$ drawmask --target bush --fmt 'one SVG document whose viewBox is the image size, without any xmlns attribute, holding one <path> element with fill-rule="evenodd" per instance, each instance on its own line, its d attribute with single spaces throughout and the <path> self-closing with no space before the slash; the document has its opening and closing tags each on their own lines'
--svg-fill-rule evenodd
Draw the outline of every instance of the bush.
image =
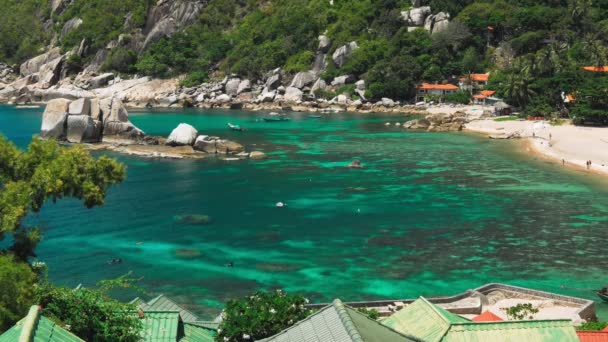
<svg viewBox="0 0 608 342">
<path fill-rule="evenodd" d="M 310 70 L 315 58 L 315 54 L 311 51 L 304 51 L 300 53 L 292 56 L 290 56 L 285 65 L 285 71 L 290 73 L 294 73 L 302 71 Z"/>
<path fill-rule="evenodd" d="M 180 82 L 180 85 L 184 87 L 192 87 L 197 86 L 207 81 L 209 77 L 208 78 L 208 73 L 205 71 L 196 71 L 198 72 L 193 72 L 187 75 L 187 76 L 184 80 Z"/>
<path fill-rule="evenodd" d="M 331 99 L 335 97 L 337 93 L 327 89 L 323 89 L 319 88 L 314 91 L 315 98 L 322 99 Z"/>
<path fill-rule="evenodd" d="M 112 50 L 110 54 L 102 66 L 101 69 L 105 71 L 115 71 L 125 73 L 127 73 L 135 71 L 135 64 L 137 60 L 137 55 L 134 51 L 124 48 L 120 47 Z"/>
<path fill-rule="evenodd" d="M 608 326 L 608 322 L 586 322 L 581 325 L 575 328 L 578 330 L 585 330 L 598 331 L 602 330 Z"/>
<path fill-rule="evenodd" d="M 357 311 L 364 314 L 365 315 L 374 320 L 377 320 L 380 316 L 379 312 L 377 310 L 373 309 L 362 308 L 358 308 Z"/>
<path fill-rule="evenodd" d="M 10 255 L 0 255 L 0 331 L 4 331 L 10 327 L 26 315 L 30 306 L 34 304 L 33 297 L 33 293 L 34 285 L 37 281 L 37 277 L 28 264 L 24 262 L 17 261 Z"/>
<path fill-rule="evenodd" d="M 140 341 L 141 322 L 136 314 L 136 305 L 122 303 L 108 297 L 100 290 L 83 288 L 75 289 L 54 286 L 47 282 L 43 282 L 37 290 L 38 303 L 42 306 L 42 314 L 64 327 L 69 326 L 68 330 L 86 341 L 99 342 L 136 342 Z"/>
<path fill-rule="evenodd" d="M 466 92 L 460 91 L 455 93 L 446 95 L 445 100 L 445 102 L 450 103 L 465 104 L 465 105 L 470 103 L 470 94 Z"/>
<path fill-rule="evenodd" d="M 524 304 L 518 304 L 514 306 L 501 309 L 506 312 L 508 318 L 515 320 L 533 319 L 535 314 L 539 312 L 539 308 L 534 308 L 531 303 L 526 303 Z"/>
<path fill-rule="evenodd" d="M 232 341 L 257 340 L 271 336 L 291 326 L 297 322 L 307 317 L 311 312 L 303 306 L 307 301 L 304 297 L 297 295 L 288 295 L 280 290 L 269 292 L 258 292 L 250 296 L 241 299 L 228 301 L 222 314 L 223 320 L 219 326 L 217 339 L 220 341 L 224 340 Z M 249 338 L 245 338 L 248 334 Z"/>
</svg>

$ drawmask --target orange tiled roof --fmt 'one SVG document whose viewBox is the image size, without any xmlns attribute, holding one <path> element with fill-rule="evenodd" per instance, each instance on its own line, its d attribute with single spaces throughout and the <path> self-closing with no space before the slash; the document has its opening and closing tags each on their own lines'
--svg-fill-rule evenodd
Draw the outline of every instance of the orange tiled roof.
<svg viewBox="0 0 608 342">
<path fill-rule="evenodd" d="M 475 94 L 477 95 L 473 95 L 473 98 L 478 99 L 484 99 L 488 97 L 485 95 L 479 94 Z"/>
<path fill-rule="evenodd" d="M 604 66 L 600 67 L 596 66 L 586 66 L 582 68 L 585 70 L 595 72 L 608 72 L 608 66 Z"/>
<path fill-rule="evenodd" d="M 489 73 L 485 73 L 487 74 L 471 74 L 470 76 L 472 81 L 488 81 L 489 77 Z"/>
<path fill-rule="evenodd" d="M 486 311 L 481 314 L 473 318 L 472 321 L 479 322 L 486 322 L 503 321 L 502 319 L 493 313 L 489 311 Z"/>
<path fill-rule="evenodd" d="M 576 333 L 579 338 L 580 342 L 608 342 L 608 332 L 604 330 L 600 331 L 577 331 Z"/>
<path fill-rule="evenodd" d="M 460 87 L 450 84 L 437 84 L 423 83 L 417 88 L 419 89 L 432 90 L 458 90 L 459 88 Z"/>
<path fill-rule="evenodd" d="M 497 91 L 489 90 L 482 90 L 480 93 L 480 94 L 485 96 L 488 97 L 486 96 L 491 96 L 495 94 L 496 92 Z"/>
</svg>

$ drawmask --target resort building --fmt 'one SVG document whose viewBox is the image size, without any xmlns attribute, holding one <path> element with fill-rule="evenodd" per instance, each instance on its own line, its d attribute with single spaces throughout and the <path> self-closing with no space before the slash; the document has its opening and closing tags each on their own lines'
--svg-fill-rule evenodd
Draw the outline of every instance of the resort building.
<svg viewBox="0 0 608 342">
<path fill-rule="evenodd" d="M 451 94 L 456 93 L 459 89 L 459 87 L 452 84 L 437 84 L 423 83 L 417 87 L 416 102 L 426 102 L 430 99 L 435 98 L 440 102 L 442 102 L 445 100 L 445 96 Z"/>
<path fill-rule="evenodd" d="M 466 76 L 459 78 L 459 86 L 461 90 L 471 93 L 473 93 L 478 90 L 483 89 L 487 86 L 490 74 L 486 73 L 482 74 L 473 73 Z"/>
<path fill-rule="evenodd" d="M 594 72 L 608 72 L 608 66 L 587 66 L 583 67 L 584 70 Z"/>
<path fill-rule="evenodd" d="M 577 331 L 577 335 L 579 338 L 580 342 L 608 342 L 608 327 L 600 331 Z"/>
<path fill-rule="evenodd" d="M 490 90 L 483 90 L 478 93 L 474 95 L 473 96 L 473 102 L 474 104 L 487 105 L 491 105 L 501 100 L 492 96 L 495 95 L 496 91 Z"/>
</svg>

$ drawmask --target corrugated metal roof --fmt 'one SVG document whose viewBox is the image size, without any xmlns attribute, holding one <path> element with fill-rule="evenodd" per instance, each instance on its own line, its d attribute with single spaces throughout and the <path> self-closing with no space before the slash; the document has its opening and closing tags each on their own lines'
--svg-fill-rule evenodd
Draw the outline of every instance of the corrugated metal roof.
<svg viewBox="0 0 608 342">
<path fill-rule="evenodd" d="M 549 320 L 533 321 L 509 321 L 486 323 L 471 322 L 469 323 L 453 323 L 446 336 L 441 340 L 447 342 L 480 342 L 484 341 L 503 342 L 514 342 L 518 341 L 535 342 L 575 342 L 579 340 L 570 320 Z"/>
<path fill-rule="evenodd" d="M 180 316 L 178 311 L 173 312 L 161 311 L 146 311 L 143 319 L 141 319 L 143 327 L 141 334 L 142 339 L 147 342 L 173 342 L 177 341 L 178 329 Z"/>
<path fill-rule="evenodd" d="M 356 342 L 389 342 L 394 341 L 398 342 L 415 341 L 401 334 L 386 327 L 351 308 L 344 306 L 340 300 L 336 299 L 332 304 L 274 336 L 260 341 L 273 342 Z"/>
<path fill-rule="evenodd" d="M 193 322 L 198 320 L 198 317 L 189 311 L 185 309 L 167 297 L 161 294 L 147 303 L 147 305 L 140 305 L 141 309 L 145 311 L 179 311 L 180 315 L 183 322 Z M 136 298 L 134 301 L 138 299 Z"/>
<path fill-rule="evenodd" d="M 608 332 L 604 331 L 577 331 L 576 333 L 580 341 L 581 342 L 608 342 Z"/>
<path fill-rule="evenodd" d="M 32 328 L 32 332 L 31 334 L 33 342 L 85 342 L 75 335 L 64 329 L 52 321 L 42 316 L 36 317 L 36 319 Z M 0 342 L 14 342 L 18 341 L 21 334 L 22 334 L 25 322 L 27 317 L 18 322 L 12 327 L 1 335 L 0 336 Z"/>
<path fill-rule="evenodd" d="M 425 298 L 421 297 L 420 298 L 389 317 L 381 321 L 381 323 L 397 331 L 429 342 L 440 341 L 447 331 L 452 323 L 468 322 L 468 320 L 457 315 L 451 313 L 444 309 L 429 302 Z"/>
<path fill-rule="evenodd" d="M 188 323 L 184 323 L 184 336 L 178 342 L 214 342 L 217 334 L 215 330 L 206 328 L 196 325 Z"/>
</svg>

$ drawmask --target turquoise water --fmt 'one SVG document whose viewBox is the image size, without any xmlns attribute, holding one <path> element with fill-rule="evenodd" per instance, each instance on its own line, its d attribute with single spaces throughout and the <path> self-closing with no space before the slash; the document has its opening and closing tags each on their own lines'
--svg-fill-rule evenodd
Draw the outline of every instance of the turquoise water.
<svg viewBox="0 0 608 342">
<path fill-rule="evenodd" d="M 593 293 L 561 287 L 597 288 L 607 282 L 604 272 L 608 266 L 603 242 L 608 226 L 608 185 L 579 171 L 564 170 L 561 165 L 532 159 L 517 150 L 514 141 L 495 141 L 461 133 L 430 134 L 383 126 L 385 121 L 405 121 L 403 117 L 372 115 L 333 115 L 329 118 L 311 119 L 305 114 L 294 114 L 293 122 L 271 123 L 256 121 L 260 114 L 235 111 L 189 111 L 131 112 L 132 121 L 149 134 L 167 135 L 180 122 L 192 123 L 201 133 L 224 136 L 271 155 L 268 160 L 230 162 L 213 159 L 199 161 L 153 160 L 110 154 L 128 165 L 127 181 L 109 191 L 106 206 L 88 210 L 72 199 L 48 205 L 31 219 L 43 228 L 44 239 L 37 250 L 40 258 L 48 263 L 52 280 L 67 285 L 90 285 L 103 278 L 115 277 L 130 271 L 143 278 L 141 284 L 151 293 L 166 293 L 208 318 L 215 314 L 226 299 L 250 293 L 256 289 L 281 287 L 288 291 L 304 293 L 314 301 L 379 299 L 453 294 L 489 282 L 503 282 L 595 299 Z M 0 131 L 21 147 L 39 130 L 41 109 L 20 110 L 0 105 Z M 209 215 L 213 221 L 209 224 L 179 219 L 178 215 Z M 360 159 L 366 167 L 358 171 L 345 168 L 354 159 Z M 248 128 L 243 134 L 226 129 L 227 121 Z M 123 264 L 106 265 L 106 259 L 121 257 Z M 274 208 L 277 201 L 287 202 L 288 208 Z M 233 261 L 233 269 L 223 266 Z"/>
</svg>

